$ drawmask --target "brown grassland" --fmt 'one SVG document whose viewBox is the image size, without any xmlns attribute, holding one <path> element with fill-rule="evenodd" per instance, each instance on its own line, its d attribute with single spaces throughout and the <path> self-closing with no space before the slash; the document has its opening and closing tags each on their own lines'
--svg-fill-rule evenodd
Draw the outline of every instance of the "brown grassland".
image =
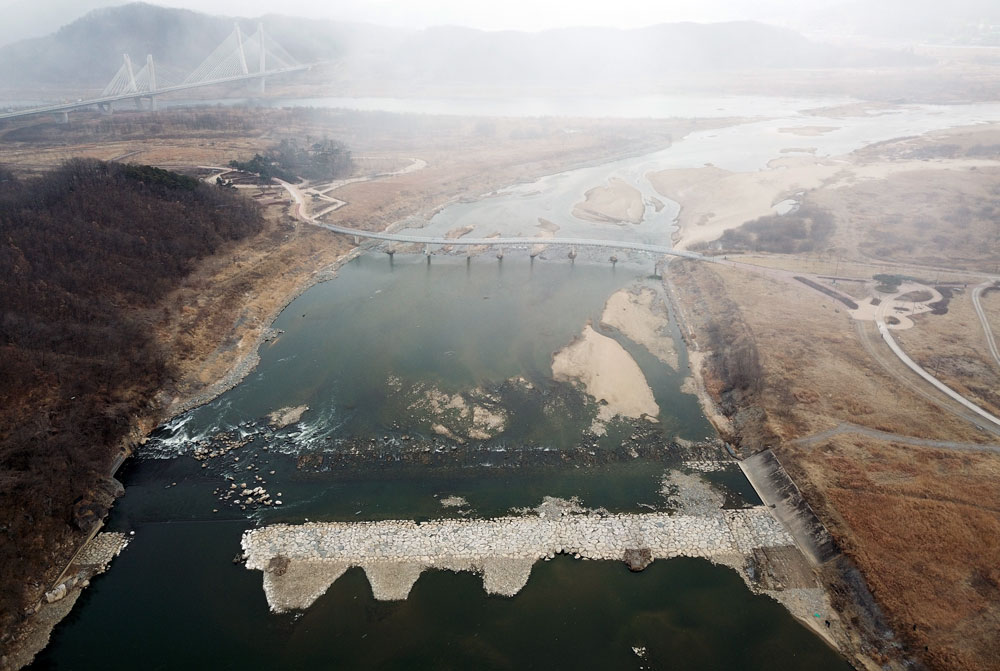
<svg viewBox="0 0 1000 671">
<path fill-rule="evenodd" d="M 994 272 L 1000 260 L 1000 231 L 995 209 L 1000 205 L 1000 172 L 993 168 L 951 170 L 941 160 L 995 157 L 1000 133 L 993 125 L 883 143 L 853 153 L 855 163 L 930 160 L 927 167 L 820 187 L 805 194 L 803 202 L 831 213 L 835 227 L 827 248 L 800 255 L 748 254 L 729 265 L 673 263 L 668 271 L 694 339 L 702 351 L 704 386 L 728 417 L 730 437 L 746 455 L 771 446 L 848 559 L 858 567 L 903 646 L 902 657 L 941 671 L 994 669 L 1000 656 L 1000 576 L 997 560 L 1000 555 L 1000 452 L 954 445 L 949 449 L 908 444 L 906 437 L 997 446 L 997 436 L 980 429 L 959 406 L 931 388 L 890 353 L 870 322 L 854 322 L 841 303 L 792 279 L 793 272 L 853 277 L 863 281 L 836 283 L 836 290 L 859 299 L 867 295 L 875 273 L 899 273 L 926 279 L 931 284 L 951 281 L 947 313 L 916 315 L 914 328 L 895 333 L 899 343 L 914 359 L 954 389 L 995 414 L 1000 408 L 1000 371 L 990 355 L 969 295 L 982 278 L 969 273 Z M 756 389 L 734 390 L 724 363 L 726 351 L 749 336 L 757 350 L 759 384 Z M 981 300 L 995 331 L 1000 319 L 1000 291 L 988 291 Z M 844 423 L 858 426 L 822 440 L 796 441 Z M 892 657 L 890 649 L 874 654 L 865 655 L 878 663 Z M 864 433 L 868 429 L 899 435 L 898 441 Z M 832 594 L 838 592 L 837 577 L 826 570 Z M 841 603 L 850 619 L 852 605 Z M 833 283 L 813 275 L 815 282 Z"/>
<path fill-rule="evenodd" d="M 908 652 L 935 669 L 989 669 L 997 657 L 995 632 L 1000 611 L 1000 580 L 995 561 L 1000 551 L 1000 509 L 996 486 L 1000 454 L 953 452 L 880 442 L 857 434 L 839 435 L 817 445 L 795 445 L 791 441 L 845 422 L 907 436 L 975 442 L 987 439 L 972 424 L 942 410 L 908 388 L 869 357 L 857 339 L 849 317 L 833 301 L 808 288 L 746 270 L 685 263 L 671 265 L 670 277 L 678 290 L 696 339 L 702 341 L 717 319 L 731 332 L 750 331 L 759 351 L 762 382 L 760 391 L 742 399 L 731 411 L 733 438 L 746 454 L 771 446 L 846 555 L 856 563 Z M 712 368 L 712 352 L 703 371 L 709 392 L 725 387 Z"/>
<path fill-rule="evenodd" d="M 416 157 L 428 162 L 426 169 L 346 186 L 334 193 L 348 204 L 326 219 L 379 230 L 407 216 L 427 216 L 449 202 L 576 166 L 666 147 L 673 138 L 696 128 L 726 125 L 726 119 L 698 122 L 503 120 L 488 121 L 450 117 L 420 117 L 374 113 L 272 110 L 199 109 L 166 111 L 155 114 L 121 113 L 111 117 L 75 113 L 69 126 L 38 120 L 0 125 L 0 163 L 22 177 L 50 171 L 72 156 L 150 164 L 196 175 L 199 166 L 225 165 L 232 159 L 246 159 L 288 137 L 300 141 L 336 137 L 352 149 L 358 174 L 397 169 Z M 308 286 L 326 278 L 354 247 L 350 239 L 303 223 L 292 216 L 290 199 L 279 189 L 254 188 L 243 191 L 263 205 L 264 227 L 246 239 L 222 246 L 214 255 L 200 260 L 189 274 L 153 306 L 133 311 L 132 317 L 154 334 L 172 374 L 145 411 L 135 418 L 125 449 L 131 451 L 143 436 L 174 413 L 207 400 L 240 379 L 277 313 Z M 24 584 L 33 584 L 27 606 L 33 606 L 62 570 L 86 535 L 79 531 L 76 543 L 51 538 L 31 550 L 46 568 L 41 575 L 23 576 Z M 29 647 L 43 646 L 48 632 L 36 633 Z M 33 632 L 30 617 L 13 638 Z M 5 655 L 17 647 L 5 635 Z M 39 617 L 48 629 L 54 618 Z M 566 133 L 569 126 L 582 132 Z"/>
<path fill-rule="evenodd" d="M 896 334 L 897 343 L 918 363 L 947 385 L 994 415 L 1000 416 L 1000 368 L 990 355 L 980 322 L 974 310 L 970 296 L 972 285 L 964 289 L 960 287 L 953 289 L 955 295 L 948 303 L 948 312 L 943 315 L 928 313 L 913 316 L 915 327 Z M 983 306 L 988 315 L 999 312 L 984 300 Z"/>
</svg>

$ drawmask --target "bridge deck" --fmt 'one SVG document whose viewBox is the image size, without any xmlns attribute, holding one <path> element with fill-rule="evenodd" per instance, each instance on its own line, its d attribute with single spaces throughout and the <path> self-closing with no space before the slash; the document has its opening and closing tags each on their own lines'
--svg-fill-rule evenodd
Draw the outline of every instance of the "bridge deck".
<svg viewBox="0 0 1000 671">
<path fill-rule="evenodd" d="M 555 245 L 619 249 L 643 252 L 660 255 L 669 255 L 711 262 L 713 259 L 697 253 L 665 246 L 634 242 L 581 238 L 554 237 L 550 238 L 509 237 L 487 238 L 454 238 L 410 235 L 359 230 L 311 220 L 314 224 L 335 232 L 370 239 L 419 244 L 464 246 L 535 245 Z"/>
<path fill-rule="evenodd" d="M 316 64 L 310 64 L 272 70 L 262 73 L 253 73 L 201 82 L 195 82 L 165 87 L 150 91 L 136 91 L 98 98 L 67 103 L 63 103 L 36 108 L 4 113 L 0 113 L 0 120 L 41 114 L 65 112 L 88 107 L 113 103 L 119 101 L 153 97 L 184 90 L 242 81 L 258 79 L 313 68 Z"/>
</svg>

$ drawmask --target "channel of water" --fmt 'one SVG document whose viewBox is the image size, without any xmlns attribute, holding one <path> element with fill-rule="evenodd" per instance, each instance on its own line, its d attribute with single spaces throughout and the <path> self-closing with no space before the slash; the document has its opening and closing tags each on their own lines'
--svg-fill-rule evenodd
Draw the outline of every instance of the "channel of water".
<svg viewBox="0 0 1000 671">
<path fill-rule="evenodd" d="M 341 269 L 337 279 L 311 288 L 284 311 L 274 325 L 284 333 L 262 348 L 260 366 L 238 387 L 162 427 L 139 456 L 118 473 L 128 488 L 108 520 L 108 528 L 136 533 L 108 574 L 97 578 L 33 666 L 38 669 L 193 668 L 528 668 L 845 669 L 848 664 L 767 597 L 752 595 L 733 571 L 698 560 L 658 561 L 641 574 L 630 574 L 623 564 L 558 559 L 537 564 L 524 591 L 512 598 L 487 596 L 473 575 L 425 572 L 405 602 L 376 602 L 361 571 L 352 569 L 305 613 L 275 615 L 268 611 L 259 574 L 232 563 L 242 531 L 255 525 L 306 520 L 425 519 L 454 515 L 491 516 L 538 504 L 543 496 L 579 497 L 585 505 L 623 513 L 668 507 L 659 489 L 665 471 L 683 467 L 686 454 L 676 439 L 698 440 L 713 434 L 694 398 L 680 389 L 688 370 L 682 342 L 672 333 L 682 361 L 674 371 L 614 331 L 604 330 L 634 355 L 662 408 L 658 423 L 642 427 L 641 450 L 635 450 L 636 423 L 612 424 L 605 438 L 586 433 L 596 409 L 580 391 L 551 379 L 550 356 L 598 318 L 606 300 L 614 291 L 639 284 L 655 286 L 649 264 L 573 262 L 541 258 L 447 258 L 364 256 Z M 436 234 L 470 222 L 484 234 L 552 219 L 569 235 L 585 235 L 594 225 L 567 214 L 582 192 L 615 175 L 640 185 L 650 167 L 690 167 L 710 162 L 729 169 L 758 169 L 791 141 L 776 130 L 791 123 L 827 124 L 787 109 L 786 117 L 694 134 L 662 152 L 553 176 L 440 212 L 428 225 Z M 809 141 L 831 155 L 869 142 L 995 117 L 998 107 L 957 107 L 946 120 L 934 108 L 918 107 L 894 116 L 828 121 L 842 129 Z M 430 388 L 448 395 L 484 389 L 508 412 L 507 429 L 493 438 L 457 444 L 434 433 L 434 418 L 414 402 Z M 229 486 L 262 481 L 283 505 L 242 508 L 223 497 Z M 729 470 L 706 478 L 726 493 L 726 505 L 737 507 L 758 503 L 742 476 Z M 668 212 L 633 228 L 605 226 L 605 233 L 663 243 L 673 215 Z M 277 429 L 266 418 L 275 409 L 308 405 L 299 422 Z M 203 461 L 193 458 L 199 444 L 225 453 Z M 465 507 L 444 508 L 446 495 L 467 499 Z"/>
</svg>

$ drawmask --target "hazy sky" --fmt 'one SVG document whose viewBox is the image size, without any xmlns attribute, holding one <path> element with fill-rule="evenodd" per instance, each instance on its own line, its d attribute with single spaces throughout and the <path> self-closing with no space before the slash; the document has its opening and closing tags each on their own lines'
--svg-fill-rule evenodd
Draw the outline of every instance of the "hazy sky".
<svg viewBox="0 0 1000 671">
<path fill-rule="evenodd" d="M 150 0 L 154 4 L 187 8 L 208 13 L 239 16 L 254 16 L 270 13 L 359 21 L 417 28 L 443 24 L 460 25 L 496 30 L 506 29 L 537 30 L 556 27 L 601 25 L 628 28 L 673 21 L 712 21 L 746 19 L 778 19 L 796 14 L 805 6 L 811 9 L 827 5 L 836 4 L 837 0 L 688 0 L 299 0 L 289 3 L 272 0 L 214 0 L 210 4 L 200 0 Z M 121 0 L 0 0 L 7 21 L 16 22 L 30 14 L 45 14 L 49 22 L 62 15 L 69 22 L 94 6 L 124 4 Z"/>
<path fill-rule="evenodd" d="M 399 26 L 418 27 L 447 24 L 462 25 L 494 30 L 503 29 L 535 30 L 565 26 L 600 25 L 627 28 L 679 20 L 708 21 L 766 18 L 797 11 L 803 6 L 802 0 L 492 0 L 298 0 L 293 3 L 281 5 L 265 0 L 214 0 L 210 11 L 227 14 L 252 15 L 278 11 L 291 14 L 365 21 Z M 165 0 L 162 4 L 188 7 L 206 12 L 206 4 L 197 0 Z M 811 7 L 833 4 L 836 0 L 807 0 Z"/>
</svg>

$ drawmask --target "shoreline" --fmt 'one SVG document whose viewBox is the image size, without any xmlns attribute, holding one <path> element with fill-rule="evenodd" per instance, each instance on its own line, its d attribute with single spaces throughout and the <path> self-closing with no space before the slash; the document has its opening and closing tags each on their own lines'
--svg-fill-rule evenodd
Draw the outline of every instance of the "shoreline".
<svg viewBox="0 0 1000 671">
<path fill-rule="evenodd" d="M 155 396 L 151 401 L 155 406 L 148 415 L 136 418 L 133 428 L 120 447 L 120 456 L 113 461 L 108 477 L 112 479 L 126 459 L 134 456 L 155 429 L 184 413 L 211 402 L 240 383 L 254 370 L 260 359 L 260 347 L 271 338 L 274 321 L 293 301 L 317 284 L 334 279 L 340 267 L 367 251 L 370 245 L 363 242 L 313 272 L 292 287 L 254 326 L 257 331 L 245 354 L 237 358 L 222 375 L 186 394 L 178 394 L 168 399 Z M 45 621 L 34 618 L 24 623 L 10 647 L 0 658 L 0 669 L 17 669 L 27 665 L 48 645 L 53 629 L 72 611 L 65 607 L 65 612 Z M 578 158 L 560 166 L 555 171 L 514 179 L 500 188 L 511 188 L 543 177 L 661 151 L 673 143 L 669 140 L 664 147 L 662 143 L 610 154 L 601 158 Z M 414 226 L 423 227 L 435 215 L 448 206 L 461 202 L 472 202 L 488 198 L 501 189 L 494 189 L 471 196 L 458 194 L 446 197 L 441 201 L 396 219 L 384 227 L 386 232 Z M 690 125 L 684 134 L 700 130 L 744 123 L 744 119 L 689 120 Z M 297 225 L 315 226 L 297 215 L 295 201 L 282 204 L 282 212 L 294 218 Z M 75 602 L 82 590 L 77 586 L 63 599 L 50 606 Z M 226 333 L 227 337 L 245 337 L 253 330 L 237 327 Z M 74 557 L 86 549 L 96 534 L 92 532 L 85 535 L 86 540 L 76 547 Z M 209 356 L 222 351 L 224 339 L 219 339 Z M 72 565 L 72 559 L 61 568 L 61 578 Z M 20 660 L 13 666 L 13 659 Z"/>
<path fill-rule="evenodd" d="M 370 253 L 372 245 L 362 243 L 306 276 L 292 286 L 289 292 L 270 310 L 249 328 L 237 326 L 230 335 L 237 337 L 253 337 L 247 351 L 236 359 L 223 375 L 205 386 L 186 395 L 180 395 L 168 401 L 158 412 L 154 409 L 155 418 L 139 418 L 135 433 L 130 439 L 131 447 L 125 454 L 125 458 L 135 455 L 156 428 L 193 409 L 209 403 L 241 383 L 259 364 L 261 346 L 273 338 L 273 324 L 280 314 L 294 301 L 315 285 L 335 279 L 340 268 L 363 254 Z M 668 286 L 667 294 L 687 345 L 692 378 L 703 412 L 719 433 L 726 434 L 718 422 L 724 419 L 705 387 L 700 364 L 705 355 L 684 328 L 683 315 Z M 491 197 L 494 192 L 472 197 L 456 196 L 429 209 L 400 218 L 385 227 L 387 231 L 414 226 L 414 221 L 425 225 L 436 213 L 457 202 L 473 202 Z M 623 157 L 617 155 L 614 159 L 595 160 L 589 163 L 597 165 Z M 638 156 L 651 151 L 647 149 L 624 154 Z M 575 164 L 554 175 L 581 167 Z M 297 225 L 312 224 L 301 218 L 297 218 Z M 511 185 L 527 183 L 532 179 L 525 178 Z M 121 464 L 120 459 L 110 475 L 116 473 Z M 49 629 L 49 633 L 60 620 L 55 620 Z M 73 601 L 79 594 L 79 590 L 74 590 Z M 80 547 L 81 551 L 88 546 L 86 542 Z M 68 607 L 60 619 L 70 612 Z M 152 427 L 144 428 L 151 421 Z M 716 125 L 710 121 L 706 126 Z"/>
</svg>

